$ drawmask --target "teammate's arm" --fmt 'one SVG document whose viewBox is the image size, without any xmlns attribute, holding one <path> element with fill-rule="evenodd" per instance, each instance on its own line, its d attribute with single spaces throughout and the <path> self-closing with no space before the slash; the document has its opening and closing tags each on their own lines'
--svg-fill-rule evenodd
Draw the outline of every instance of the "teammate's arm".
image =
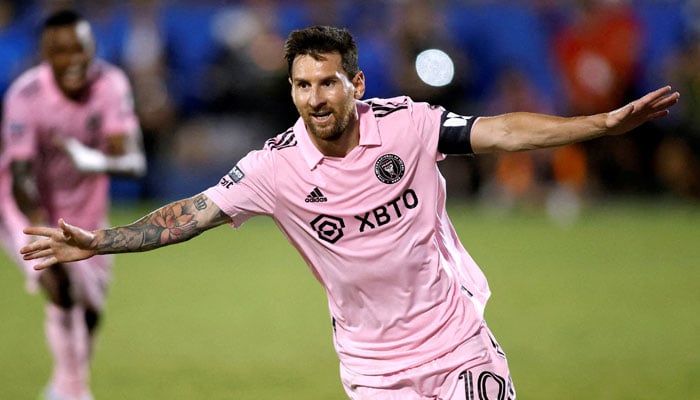
<svg viewBox="0 0 700 400">
<path fill-rule="evenodd" d="M 56 144 L 64 149 L 71 159 L 78 170 L 85 173 L 105 173 L 138 177 L 144 176 L 146 169 L 146 162 L 140 139 L 140 132 L 131 134 L 112 135 L 107 140 L 107 149 L 104 153 L 99 150 L 88 147 L 72 137 Z"/>
<path fill-rule="evenodd" d="M 39 193 L 34 172 L 34 165 L 32 161 L 28 160 L 17 160 L 11 162 L 12 186 L 12 193 L 16 203 L 20 210 L 27 218 L 31 225 L 40 225 L 46 223 L 46 211 L 40 206 Z"/>
<path fill-rule="evenodd" d="M 207 230 L 232 221 L 229 217 L 205 195 L 201 193 L 193 197 L 173 202 L 154 211 L 129 225 L 93 231 L 88 231 L 59 220 L 59 228 L 39 227 L 28 227 L 23 230 L 25 234 L 46 237 L 23 247 L 20 251 L 26 260 L 44 259 L 33 268 L 43 269 L 54 264 L 75 261 L 89 258 L 97 254 L 105 254 L 146 251 L 189 240 Z"/>
<path fill-rule="evenodd" d="M 631 130 L 646 122 L 665 116 L 669 113 L 669 108 L 678 102 L 679 92 L 671 92 L 671 87 L 667 86 L 651 92 L 614 111 L 587 116 L 573 117 L 560 117 L 540 114 L 519 112 L 490 117 L 482 117 L 476 120 L 472 128 L 470 141 L 474 153 L 483 153 L 505 151 L 519 151 L 558 146 L 583 141 L 602 136 L 622 134 Z"/>
</svg>

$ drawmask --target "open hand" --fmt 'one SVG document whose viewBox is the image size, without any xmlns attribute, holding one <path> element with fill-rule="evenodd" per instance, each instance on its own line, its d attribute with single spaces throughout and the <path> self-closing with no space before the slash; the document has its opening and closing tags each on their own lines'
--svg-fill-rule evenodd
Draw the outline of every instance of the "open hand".
<svg viewBox="0 0 700 400">
<path fill-rule="evenodd" d="M 608 113 L 606 120 L 607 133 L 613 135 L 624 133 L 633 129 L 648 121 L 654 120 L 665 116 L 669 114 L 669 108 L 676 104 L 681 96 L 678 92 L 671 92 L 671 86 L 666 86 L 653 91 L 638 99 L 633 101 L 618 109 Z"/>
<path fill-rule="evenodd" d="M 91 247 L 95 239 L 95 235 L 93 233 L 67 223 L 63 219 L 59 219 L 59 228 L 41 227 L 28 227 L 23 230 L 24 234 L 42 237 L 23 247 L 20 250 L 24 260 L 33 260 L 44 259 L 38 264 L 34 265 L 34 269 L 41 270 L 55 264 L 81 260 L 91 257 L 97 253 Z"/>
</svg>

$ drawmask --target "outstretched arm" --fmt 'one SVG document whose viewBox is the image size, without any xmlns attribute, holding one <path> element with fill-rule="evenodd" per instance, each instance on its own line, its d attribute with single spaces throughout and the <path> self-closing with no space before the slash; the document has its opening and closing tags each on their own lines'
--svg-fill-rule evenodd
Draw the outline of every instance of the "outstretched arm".
<svg viewBox="0 0 700 400">
<path fill-rule="evenodd" d="M 97 254 L 103 254 L 145 251 L 188 240 L 211 228 L 230 222 L 230 218 L 222 211 L 204 194 L 199 194 L 190 198 L 171 203 L 158 209 L 129 225 L 94 231 L 88 231 L 59 220 L 59 228 L 39 227 L 28 227 L 23 230 L 25 234 L 46 237 L 23 247 L 20 251 L 25 260 L 33 260 L 44 259 L 33 267 L 38 270 L 46 268 L 54 264 L 82 260 Z"/>
<path fill-rule="evenodd" d="M 670 85 L 651 92 L 614 111 L 594 115 L 575 117 L 560 117 L 540 114 L 519 112 L 490 117 L 478 118 L 471 131 L 471 145 L 475 153 L 484 153 L 504 151 L 519 151 L 564 145 L 608 135 L 618 135 L 634 129 L 644 123 L 668 115 L 670 107 L 676 104 L 680 96 L 678 92 L 672 92 Z"/>
<path fill-rule="evenodd" d="M 107 151 L 103 153 L 99 150 L 87 147 L 75 138 L 62 139 L 57 137 L 53 139 L 55 144 L 66 152 L 78 170 L 85 173 L 103 173 L 141 177 L 146 174 L 146 161 L 141 142 L 141 134 L 138 132 L 130 134 L 112 135 L 107 140 Z"/>
</svg>

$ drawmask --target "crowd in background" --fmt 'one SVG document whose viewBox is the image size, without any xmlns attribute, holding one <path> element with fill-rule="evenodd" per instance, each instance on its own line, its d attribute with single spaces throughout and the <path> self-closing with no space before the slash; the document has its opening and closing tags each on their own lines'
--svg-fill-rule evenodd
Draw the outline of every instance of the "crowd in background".
<svg viewBox="0 0 700 400">
<path fill-rule="evenodd" d="M 669 84 L 681 92 L 681 101 L 670 118 L 646 125 L 631 135 L 601 139 L 558 149 L 485 157 L 451 158 L 441 164 L 452 196 L 484 199 L 508 206 L 516 204 L 574 204 L 584 198 L 618 195 L 670 196 L 700 200 L 700 0 L 582 1 L 526 0 L 438 0 L 314 0 L 186 1 L 146 0 L 24 1 L 0 1 L 0 92 L 4 93 L 13 78 L 37 61 L 38 29 L 43 16 L 59 7 L 73 7 L 90 19 L 98 42 L 97 55 L 125 69 L 133 84 L 135 102 L 142 126 L 149 163 L 149 176 L 138 182 L 117 180 L 112 190 L 116 197 L 167 200 L 191 195 L 213 184 L 247 151 L 261 147 L 265 139 L 289 128 L 298 117 L 290 99 L 286 65 L 282 57 L 284 40 L 291 30 L 321 23 L 349 28 L 358 42 L 361 66 L 367 78 L 367 98 L 406 95 L 467 115 L 483 115 L 522 111 L 575 115 L 608 111 L 658 86 Z M 415 55 L 428 48 L 438 48 L 451 56 L 456 73 L 451 83 L 437 88 L 424 83 L 415 71 Z"/>
</svg>

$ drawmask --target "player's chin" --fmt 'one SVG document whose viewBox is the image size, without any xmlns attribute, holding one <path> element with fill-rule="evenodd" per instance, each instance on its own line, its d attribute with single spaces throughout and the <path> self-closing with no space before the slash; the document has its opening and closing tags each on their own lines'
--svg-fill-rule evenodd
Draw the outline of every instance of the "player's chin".
<svg viewBox="0 0 700 400">
<path fill-rule="evenodd" d="M 328 123 L 324 123 L 320 124 L 313 121 L 306 125 L 308 125 L 309 130 L 316 138 L 324 140 L 333 140 L 335 135 L 335 130 L 333 124 Z"/>
<path fill-rule="evenodd" d="M 84 91 L 87 85 L 87 81 L 84 79 L 73 79 L 75 78 L 67 79 L 61 79 L 60 85 L 61 91 L 70 97 L 79 97 Z"/>
</svg>

